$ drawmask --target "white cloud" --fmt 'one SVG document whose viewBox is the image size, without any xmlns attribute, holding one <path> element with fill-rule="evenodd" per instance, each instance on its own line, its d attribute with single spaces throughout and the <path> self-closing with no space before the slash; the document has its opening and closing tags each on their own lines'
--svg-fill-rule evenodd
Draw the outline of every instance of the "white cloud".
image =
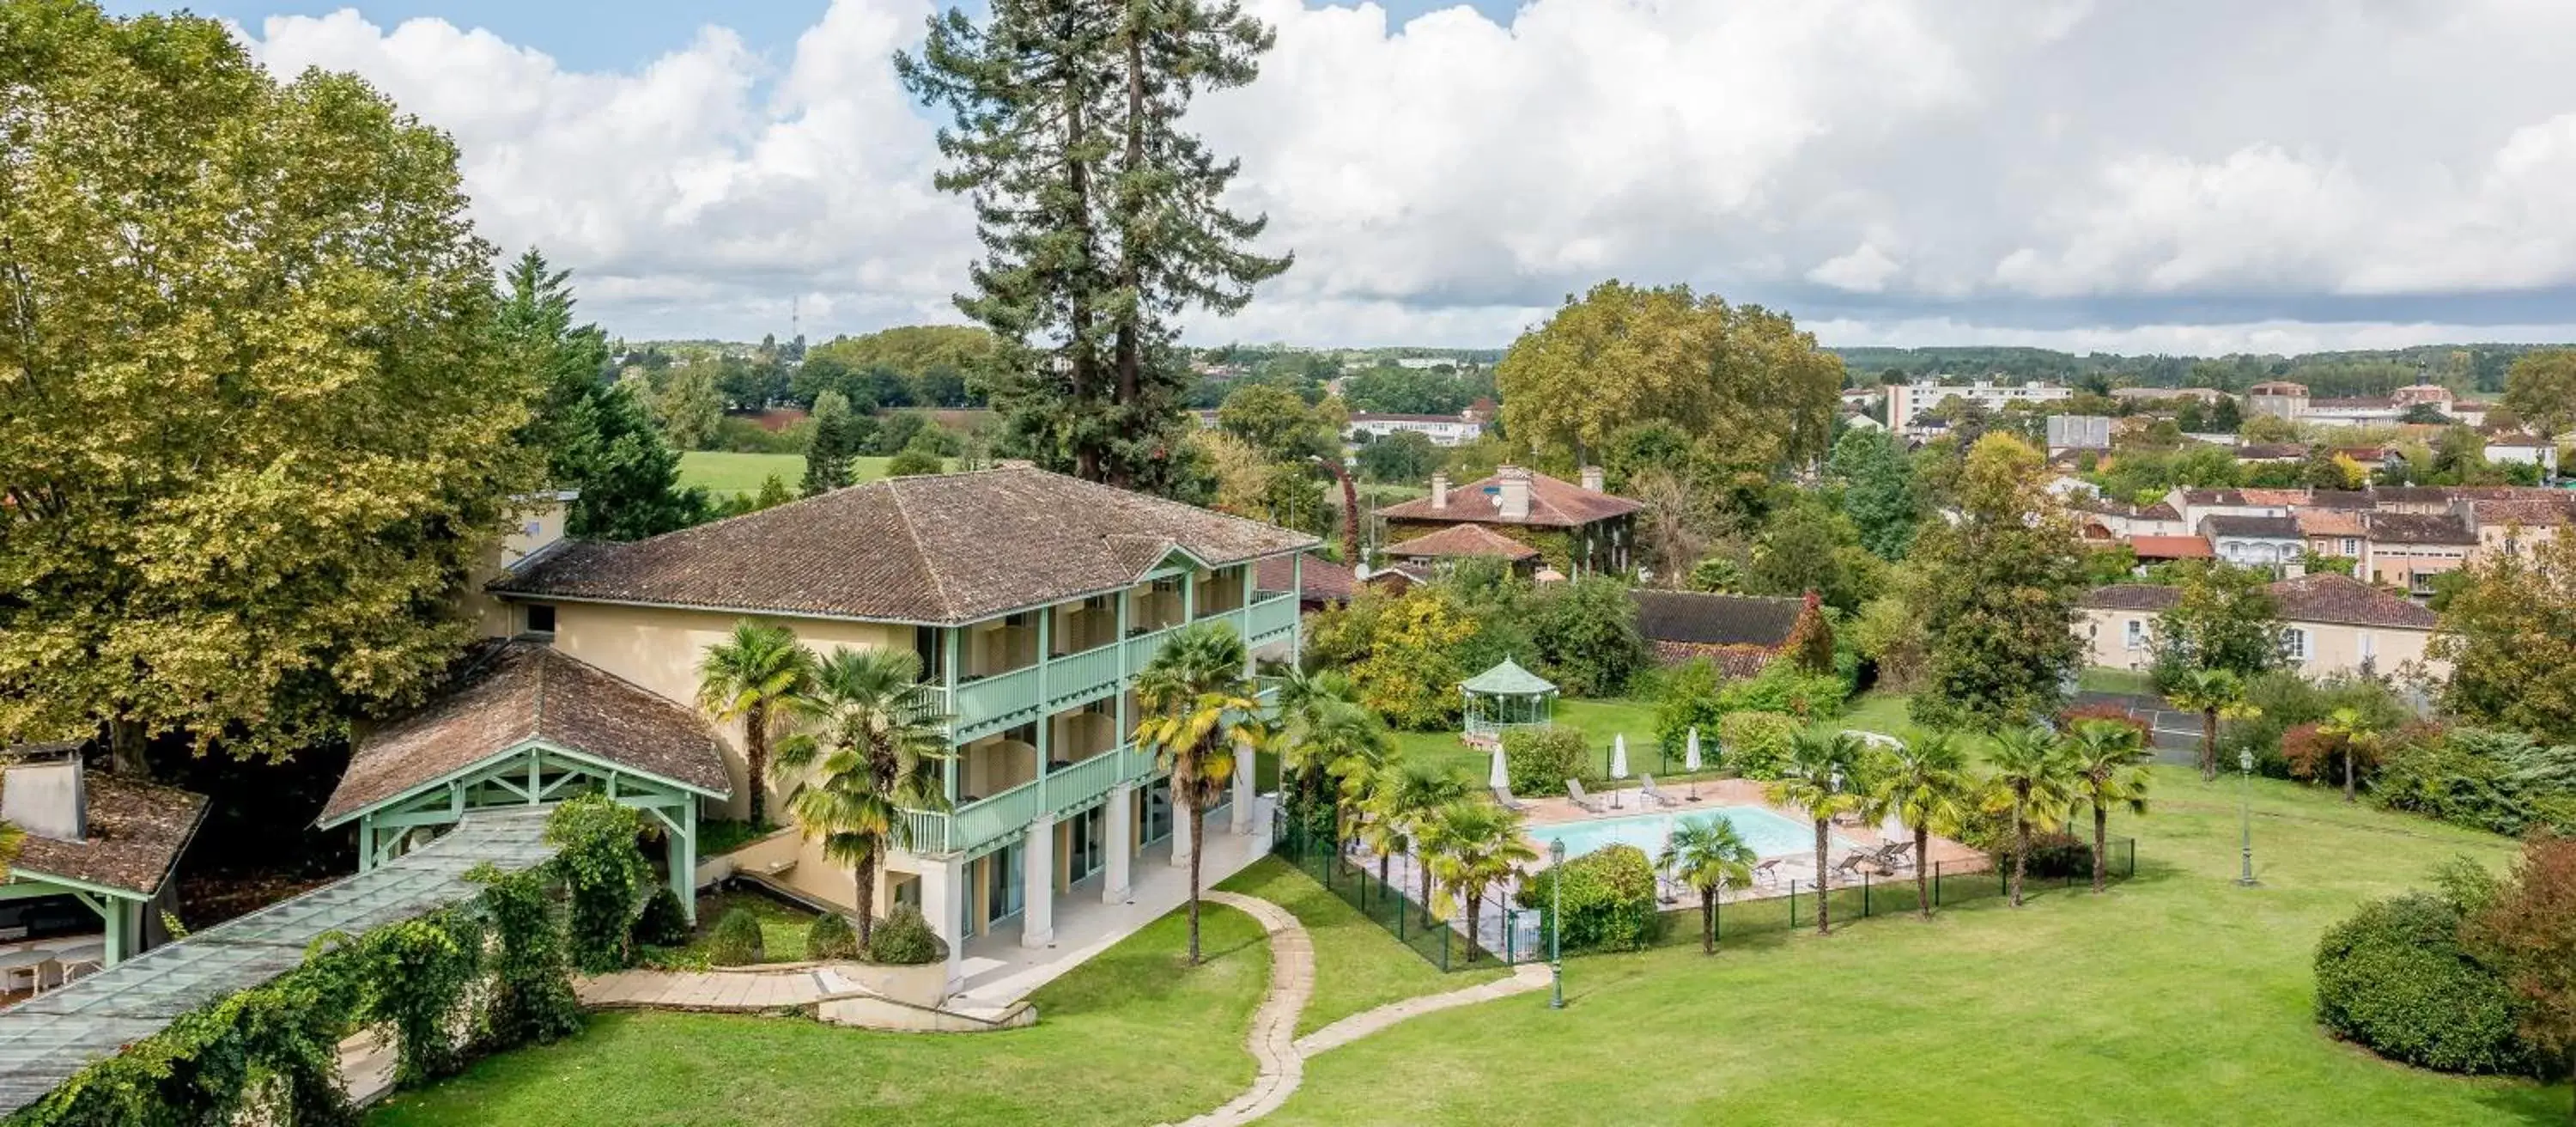
<svg viewBox="0 0 2576 1127">
<path fill-rule="evenodd" d="M 2555 330 L 2550 301 L 2576 289 L 2576 233 L 2562 200 L 2576 176 L 2576 74 L 2557 57 L 2576 35 L 2576 5 L 2525 0 L 2300 0 L 2103 5 L 2070 0 L 1528 0 L 1507 26 L 1460 6 L 1394 25 L 1375 4 L 1311 9 L 1296 0 L 1248 0 L 1280 33 L 1259 83 L 1206 99 L 1195 120 L 1219 151 L 1243 158 L 1235 203 L 1271 216 L 1270 248 L 1296 250 L 1299 264 L 1232 321 L 1192 320 L 1194 339 L 1498 344 L 1595 280 L 1682 281 L 1798 313 L 1829 339 L 1858 343 L 1908 331 L 2030 341 L 2232 342 L 2463 339 Z M 541 53 L 432 20 L 376 28 L 352 13 L 268 19 L 246 37 L 272 66 L 352 68 L 458 139 L 482 230 L 506 249 L 536 244 L 579 271 L 589 311 L 621 333 L 750 335 L 783 328 L 792 298 L 818 333 L 954 315 L 947 302 L 977 252 L 964 205 L 932 189 L 934 124 L 895 83 L 889 56 L 917 42 L 932 0 L 841 0 L 781 58 L 765 58 L 719 27 L 625 73 L 569 72 Z"/>
</svg>

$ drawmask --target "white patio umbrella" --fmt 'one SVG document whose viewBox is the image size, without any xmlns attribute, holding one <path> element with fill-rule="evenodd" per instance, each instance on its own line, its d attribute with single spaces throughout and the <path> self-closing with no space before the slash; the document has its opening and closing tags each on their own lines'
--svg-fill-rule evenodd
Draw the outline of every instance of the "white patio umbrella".
<svg viewBox="0 0 2576 1127">
<path fill-rule="evenodd" d="M 1610 771 L 1613 781 L 1624 781 L 1629 775 L 1626 747 L 1623 733 L 1614 736 L 1614 745 Z M 1619 802 L 1619 788 L 1613 787 L 1614 806 Z"/>
<path fill-rule="evenodd" d="M 1489 776 L 1489 787 L 1498 790 L 1508 790 L 1509 784 L 1504 752 L 1498 744 L 1492 754 Z"/>
<path fill-rule="evenodd" d="M 1686 771 L 1693 775 L 1688 801 L 1699 801 L 1696 792 L 1696 774 L 1702 770 L 1703 764 L 1699 734 L 1694 724 L 1688 731 L 1685 763 Z"/>
</svg>

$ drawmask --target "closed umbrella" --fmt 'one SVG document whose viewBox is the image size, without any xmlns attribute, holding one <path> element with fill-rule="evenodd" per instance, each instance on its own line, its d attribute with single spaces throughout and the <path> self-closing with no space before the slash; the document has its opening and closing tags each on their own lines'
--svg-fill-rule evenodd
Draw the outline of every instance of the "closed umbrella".
<svg viewBox="0 0 2576 1127">
<path fill-rule="evenodd" d="M 1489 787 L 1499 791 L 1507 791 L 1509 784 L 1505 758 L 1502 748 L 1498 744 L 1492 754 L 1491 765 L 1489 773 Z"/>
<path fill-rule="evenodd" d="M 1614 735 L 1614 745 L 1610 773 L 1613 781 L 1624 781 L 1628 776 L 1627 752 L 1625 747 L 1624 734 Z M 1619 801 L 1619 788 L 1613 787 L 1614 806 Z"/>
<path fill-rule="evenodd" d="M 1702 770 L 1703 764 L 1699 734 L 1695 725 L 1689 729 L 1686 746 L 1685 770 L 1693 775 L 1689 797 L 1689 801 L 1699 801 L 1696 792 L 1696 774 Z"/>
</svg>

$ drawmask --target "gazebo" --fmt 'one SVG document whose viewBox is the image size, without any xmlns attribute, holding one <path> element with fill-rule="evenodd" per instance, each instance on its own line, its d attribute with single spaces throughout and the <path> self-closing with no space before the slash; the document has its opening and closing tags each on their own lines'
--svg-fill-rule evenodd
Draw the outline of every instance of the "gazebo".
<svg viewBox="0 0 2576 1127">
<path fill-rule="evenodd" d="M 1508 729 L 1544 725 L 1551 721 L 1553 700 L 1559 692 L 1555 685 L 1521 667 L 1508 657 L 1502 663 L 1460 684 L 1464 700 L 1465 734 L 1469 740 L 1497 739 Z"/>
</svg>

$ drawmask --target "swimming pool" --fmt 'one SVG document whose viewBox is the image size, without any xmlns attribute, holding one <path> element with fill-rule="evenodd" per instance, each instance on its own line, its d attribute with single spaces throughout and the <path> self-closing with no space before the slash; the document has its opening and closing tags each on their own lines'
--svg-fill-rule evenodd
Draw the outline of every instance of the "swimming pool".
<svg viewBox="0 0 2576 1127">
<path fill-rule="evenodd" d="M 1810 854 L 1815 846 L 1812 826 L 1759 806 L 1722 806 L 1699 810 L 1683 810 L 1602 820 L 1536 826 L 1527 831 L 1544 854 L 1552 840 L 1563 840 L 1567 856 L 1579 856 L 1612 844 L 1630 844 L 1653 856 L 1662 849 L 1675 821 L 1725 816 L 1759 857 Z M 1831 838 L 1837 847 L 1850 845 L 1837 835 Z"/>
</svg>

